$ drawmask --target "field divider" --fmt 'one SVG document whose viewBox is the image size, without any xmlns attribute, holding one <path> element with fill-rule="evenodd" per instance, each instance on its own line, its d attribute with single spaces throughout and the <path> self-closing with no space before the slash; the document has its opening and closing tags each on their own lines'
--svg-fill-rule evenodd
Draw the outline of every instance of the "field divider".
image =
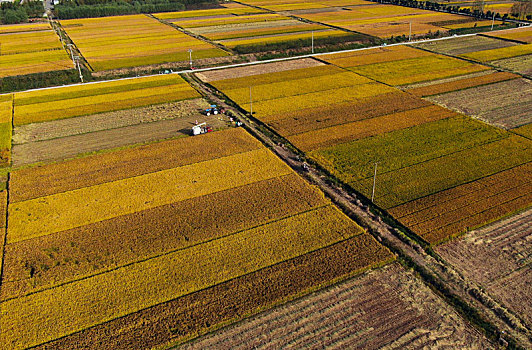
<svg viewBox="0 0 532 350">
<path fill-rule="evenodd" d="M 93 274 L 88 275 L 78 278 L 48 286 L 48 287 L 32 291 L 32 292 L 11 297 L 0 300 L 0 304 L 4 303 L 8 301 L 24 297 L 43 292 L 44 291 L 49 290 L 92 278 L 99 275 L 103 275 L 107 273 L 125 268 L 129 266 L 146 262 L 154 259 L 172 254 L 176 252 L 182 251 L 222 239 L 233 236 L 246 231 L 266 226 L 276 222 L 282 221 L 292 217 L 315 211 L 332 206 L 332 203 L 327 203 L 293 214 L 291 214 L 256 225 L 243 229 L 232 232 L 228 234 L 212 238 L 183 247 L 171 250 L 145 258 L 134 261 L 111 268 L 106 269 Z M 356 236 L 344 237 L 345 240 Z M 7 244 L 4 244 L 4 251 Z M 362 234 L 363 232 L 358 233 Z"/>
</svg>

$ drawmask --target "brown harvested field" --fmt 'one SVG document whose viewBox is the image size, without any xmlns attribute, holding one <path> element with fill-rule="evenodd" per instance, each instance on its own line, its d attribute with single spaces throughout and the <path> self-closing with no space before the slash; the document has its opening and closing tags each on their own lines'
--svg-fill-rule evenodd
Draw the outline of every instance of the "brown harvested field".
<svg viewBox="0 0 532 350">
<path fill-rule="evenodd" d="M 234 78 L 239 78 L 248 76 L 292 70 L 297 69 L 313 67 L 323 65 L 323 63 L 317 60 L 310 58 L 306 58 L 302 59 L 297 59 L 281 62 L 251 65 L 226 69 L 214 70 L 205 72 L 197 73 L 196 74 L 202 81 L 207 82 L 215 81 Z"/>
<path fill-rule="evenodd" d="M 517 43 L 483 36 L 475 35 L 475 36 L 456 38 L 452 38 L 444 40 L 416 44 L 413 46 L 436 52 L 451 55 L 459 55 L 474 52 L 518 45 Z"/>
<path fill-rule="evenodd" d="M 527 124 L 532 122 L 532 115 L 530 112 L 532 109 L 532 83 L 525 79 L 513 79 L 508 81 L 500 82 L 473 88 L 432 96 L 427 99 L 446 107 L 477 118 L 499 127 L 508 128 L 512 128 Z"/>
<path fill-rule="evenodd" d="M 529 205 L 532 198 L 532 162 L 462 185 L 421 198 L 390 209 L 389 212 L 403 224 L 430 243 L 435 244 L 450 237 L 457 236 L 472 228 L 485 224 Z"/>
<path fill-rule="evenodd" d="M 490 64 L 506 69 L 526 75 L 530 77 L 532 76 L 532 55 L 524 55 L 522 56 L 515 57 L 504 59 L 498 60 L 490 62 Z"/>
<path fill-rule="evenodd" d="M 433 105 L 409 110 L 372 118 L 315 130 L 291 136 L 287 139 L 295 146 L 305 152 L 334 145 L 377 135 L 418 125 L 451 117 L 456 116 L 455 112 Z"/>
<path fill-rule="evenodd" d="M 489 294 L 503 303 L 530 327 L 532 323 L 532 305 L 529 300 L 532 293 L 532 275 L 530 265 L 531 261 L 530 256 L 532 249 L 532 208 L 519 214 L 478 230 L 469 233 L 461 239 L 450 242 L 437 248 L 436 251 L 445 259 L 451 263 L 464 275 L 469 279 L 481 285 Z"/>
<path fill-rule="evenodd" d="M 512 79 L 519 78 L 519 76 L 515 74 L 506 72 L 497 72 L 491 74 L 470 78 L 466 78 L 449 82 L 440 83 L 426 86 L 408 89 L 408 92 L 421 97 L 439 94 L 466 89 L 469 88 Z"/>
<path fill-rule="evenodd" d="M 457 348 L 482 349 L 491 347 L 487 340 L 467 323 L 418 279 L 413 273 L 406 271 L 396 263 L 342 283 L 316 292 L 287 304 L 262 313 L 252 318 L 205 336 L 178 348 L 183 350 L 202 349 L 275 349 L 287 348 L 308 349 L 318 348 L 337 349 L 386 349 Z"/>
<path fill-rule="evenodd" d="M 177 249 L 182 249 L 209 240 L 246 229 L 327 204 L 324 196 L 295 174 L 267 180 L 126 215 L 46 236 L 11 244 L 6 247 L 4 274 L 0 299 L 4 300 L 96 274 L 127 264 L 145 259 Z M 229 207 L 219 203 L 232 203 Z"/>
<path fill-rule="evenodd" d="M 475 78 L 495 73 L 498 72 L 495 70 L 486 70 L 477 72 L 461 75 L 427 81 L 405 85 L 399 87 L 405 91 L 408 91 L 408 89 L 419 88 L 437 84 L 451 82 L 469 78 Z"/>
<path fill-rule="evenodd" d="M 202 99 L 193 99 L 158 105 L 138 108 L 84 116 L 16 126 L 14 130 L 13 143 L 18 144 L 52 139 L 117 128 L 129 126 L 144 123 L 156 122 L 161 120 L 191 118 L 202 119 L 205 117 L 198 112 L 209 107 L 209 103 Z"/>
<path fill-rule="evenodd" d="M 62 160 L 74 157 L 78 155 L 143 143 L 190 135 L 190 131 L 196 120 L 206 122 L 214 128 L 225 128 L 228 124 L 215 115 L 198 117 L 198 116 L 145 123 L 130 126 L 59 138 L 16 145 L 12 149 L 13 165 L 18 166 L 42 162 Z"/>
<path fill-rule="evenodd" d="M 368 234 L 363 234 L 306 254 L 262 269 L 257 271 L 184 296 L 80 331 L 36 347 L 36 349 L 56 349 L 93 348 L 97 343 L 110 349 L 133 349 L 148 348 L 185 339 L 212 328 L 223 322 L 232 322 L 284 301 L 300 293 L 313 290 L 319 285 L 329 284 L 341 278 L 347 278 L 372 266 L 378 266 L 394 258 L 391 253 Z M 150 335 L 139 338 L 139 334 Z"/>
<path fill-rule="evenodd" d="M 10 202 L 13 203 L 108 182 L 208 160 L 257 149 L 262 147 L 260 142 L 252 138 L 241 127 L 220 132 L 209 133 L 199 137 L 170 140 L 154 144 L 116 151 L 44 166 L 17 170 L 11 173 L 10 190 Z"/>
<path fill-rule="evenodd" d="M 288 136 L 337 125 L 399 112 L 431 105 L 426 101 L 398 91 L 370 97 L 364 98 L 357 101 L 330 106 L 326 106 L 309 109 L 305 109 L 295 112 L 283 114 L 283 118 L 277 118 L 273 117 L 269 125 L 280 134 L 284 136 Z"/>
</svg>

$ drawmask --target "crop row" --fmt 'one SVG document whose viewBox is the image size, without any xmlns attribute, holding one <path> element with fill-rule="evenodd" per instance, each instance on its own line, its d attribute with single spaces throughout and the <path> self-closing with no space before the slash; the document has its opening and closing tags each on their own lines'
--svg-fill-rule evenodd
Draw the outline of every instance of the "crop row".
<svg viewBox="0 0 532 350">
<path fill-rule="evenodd" d="M 99 154 L 83 158 L 56 163 L 41 167 L 24 168 L 13 171 L 10 178 L 10 202 L 14 203 L 90 186 L 155 172 L 214 159 L 261 148 L 261 144 L 249 135 L 242 129 L 229 129 L 222 132 L 209 133 L 199 138 L 183 138 L 165 141 L 143 146 Z"/>
<path fill-rule="evenodd" d="M 474 36 L 455 38 L 449 38 L 445 40 L 426 42 L 414 45 L 421 48 L 440 53 L 456 56 L 478 51 L 497 49 L 516 45 L 515 43 L 487 37 L 474 35 Z"/>
<path fill-rule="evenodd" d="M 11 244 L 6 247 L 1 299 L 4 300 L 107 271 L 107 270 L 163 254 L 169 251 L 181 249 L 243 230 L 248 229 L 329 204 L 322 194 L 295 174 L 272 178 L 185 200 L 97 222 L 58 233 Z"/>
<path fill-rule="evenodd" d="M 417 96 L 427 96 L 445 93 L 448 92 L 465 89 L 482 85 L 513 79 L 520 77 L 518 75 L 506 72 L 498 72 L 471 78 L 466 78 L 449 82 L 440 83 L 431 85 L 409 89 L 407 91 Z"/>
<path fill-rule="evenodd" d="M 348 123 L 360 120 L 374 118 L 380 116 L 423 107 L 431 104 L 424 100 L 399 91 L 396 91 L 375 96 L 364 98 L 358 100 L 345 103 L 301 110 L 290 113 L 283 114 L 280 119 L 275 118 L 268 124 L 282 136 L 288 136 Z"/>
<path fill-rule="evenodd" d="M 360 228 L 334 207 L 328 206 L 265 225 L 191 247 L 95 276 L 2 303 L 2 309 L 0 342 L 12 348 L 33 346 L 140 310 L 217 284 L 335 243 L 363 232 Z M 36 324 L 40 327 L 27 327 Z"/>
<path fill-rule="evenodd" d="M 154 14 L 157 18 L 170 20 L 174 19 L 183 18 L 189 18 L 207 16 L 234 15 L 246 15 L 256 13 L 263 13 L 266 11 L 248 6 L 244 6 L 236 3 L 228 3 L 226 4 L 220 4 L 221 8 L 202 10 L 182 11 L 176 12 L 172 12 L 158 13 Z"/>
<path fill-rule="evenodd" d="M 5 165 L 9 164 L 11 156 L 10 153 L 12 142 L 11 144 L 12 132 L 12 108 L 13 104 L 12 100 L 13 98 L 11 94 L 9 95 L 0 95 L 0 165 Z"/>
<path fill-rule="evenodd" d="M 514 132 L 521 135 L 526 137 L 530 139 L 532 139 L 532 123 L 512 130 Z"/>
<path fill-rule="evenodd" d="M 284 70 L 263 74 L 257 74 L 226 79 L 219 80 L 211 82 L 217 89 L 225 91 L 242 88 L 247 88 L 255 86 L 277 83 L 287 82 L 300 79 L 317 78 L 323 76 L 345 72 L 343 69 L 329 65 L 311 66 L 310 67 L 288 70 L 289 71 Z"/>
<path fill-rule="evenodd" d="M 253 111 L 257 113 L 258 118 L 267 123 L 282 117 L 286 113 L 291 113 L 306 108 L 313 108 L 342 103 L 396 91 L 394 88 L 378 83 L 369 83 L 359 85 L 331 90 L 325 90 L 301 95 L 291 96 L 276 99 L 253 103 Z M 245 101 L 238 101 L 246 107 Z M 332 92 L 334 95 L 334 99 L 331 99 Z"/>
<path fill-rule="evenodd" d="M 449 118 L 422 124 L 409 128 L 386 133 L 380 133 L 376 132 L 374 137 L 346 143 L 327 148 L 322 148 L 310 153 L 310 155 L 328 168 L 333 169 L 334 174 L 343 178 L 350 184 L 373 176 L 374 165 L 377 161 L 379 176 L 447 155 L 500 139 L 508 135 L 503 132 L 477 121 L 461 116 Z M 435 106 L 409 111 L 416 112 L 421 116 Z M 442 108 L 440 113 L 446 111 Z"/>
<path fill-rule="evenodd" d="M 384 47 L 360 51 L 345 53 L 340 53 L 322 56 L 320 58 L 332 64 L 342 67 L 352 67 L 364 65 L 402 60 L 433 55 L 423 50 L 418 50 L 408 46 L 400 46 Z"/>
<path fill-rule="evenodd" d="M 531 161 L 532 157 L 530 153 L 531 141 L 518 136 L 510 136 L 504 139 L 464 150 L 417 164 L 388 173 L 377 175 L 376 203 L 382 207 L 389 208 L 405 203 L 418 198 L 442 191 L 446 189 L 484 177 Z M 372 179 L 368 178 L 357 183 L 352 183 L 353 187 L 358 189 L 367 196 L 371 195 Z"/>
<path fill-rule="evenodd" d="M 69 88 L 64 88 L 52 92 L 54 101 L 39 102 L 47 98 L 48 93 L 38 94 L 21 103 L 36 102 L 34 103 L 17 105 L 19 94 L 15 94 L 15 110 L 14 125 L 20 125 L 86 115 L 163 103 L 198 97 L 198 93 L 189 85 L 178 80 L 176 85 L 170 81 L 165 81 L 158 86 L 150 87 L 145 87 L 144 84 L 129 85 L 136 88 L 125 92 L 123 86 L 108 86 L 104 83 L 91 85 L 86 90 L 73 88 L 74 96 L 78 95 L 82 97 L 69 98 Z"/>
<path fill-rule="evenodd" d="M 447 118 L 457 114 L 453 112 L 437 106 L 432 105 L 430 106 L 398 112 L 391 114 L 362 120 L 311 131 L 287 137 L 294 145 L 304 151 L 310 151 L 372 136 L 379 135 L 384 133 L 411 127 L 429 122 Z"/>
<path fill-rule="evenodd" d="M 2 55 L 30 52 L 34 52 L 46 50 L 62 50 L 62 46 L 55 32 L 51 30 L 47 31 L 42 31 L 26 33 L 20 33 L 8 35 L 2 35 L 2 45 L 1 50 Z"/>
<path fill-rule="evenodd" d="M 489 69 L 484 66 L 469 63 L 465 61 L 454 58 L 436 55 L 431 55 L 410 59 L 365 65 L 349 68 L 357 73 L 387 84 L 394 85 L 402 85 L 460 75 Z"/>
<path fill-rule="evenodd" d="M 221 30 L 220 27 L 216 27 L 216 30 L 203 34 L 212 40 L 224 40 L 250 37 L 267 35 L 271 35 L 289 33 L 305 32 L 313 30 L 325 29 L 325 27 L 318 25 L 314 25 L 293 21 L 293 24 L 287 25 L 285 20 L 283 23 L 268 23 L 268 26 L 264 26 L 248 28 L 234 28 L 228 25 L 226 30 Z"/>
<path fill-rule="evenodd" d="M 290 173 L 289 168 L 266 149 L 260 149 L 203 162 L 124 179 L 15 203 L 10 205 L 9 214 L 12 221 L 8 231 L 8 242 L 10 243 L 41 236 L 89 224 L 95 222 L 207 194 L 232 188 L 237 184 L 242 185 Z M 212 174 L 218 174 L 214 178 Z M 77 203 L 83 203 L 82 207 Z"/>
<path fill-rule="evenodd" d="M 227 16 L 212 18 L 201 18 L 197 19 L 191 18 L 182 19 L 172 22 L 178 25 L 187 28 L 194 28 L 210 26 L 244 24 L 256 22 L 269 21 L 277 21 L 290 19 L 287 17 L 276 14 L 270 13 L 260 13 L 258 14 L 245 15 L 233 16 Z"/>
<path fill-rule="evenodd" d="M 72 62 L 69 58 L 64 50 L 51 50 L 47 51 L 30 52 L 8 55 L 0 55 L 0 77 L 19 75 L 59 70 L 71 69 L 73 66 Z"/>
<path fill-rule="evenodd" d="M 332 245 L 254 272 L 170 301 L 90 328 L 39 347 L 37 349 L 59 349 L 79 347 L 90 347 L 97 343 L 105 344 L 114 349 L 150 348 L 173 341 L 181 340 L 207 330 L 218 324 L 229 322 L 279 303 L 316 288 L 315 286 L 329 284 L 339 279 L 348 277 L 374 266 L 378 266 L 394 258 L 392 254 L 372 237 L 365 233 Z M 147 330 L 151 337 L 138 337 Z"/>
<path fill-rule="evenodd" d="M 291 33 L 283 35 L 275 36 L 266 36 L 255 38 L 251 38 L 247 39 L 245 38 L 237 40 L 222 41 L 223 45 L 232 48 L 239 46 L 243 46 L 261 44 L 274 43 L 286 41 L 293 41 L 305 39 L 311 39 L 312 35 L 316 39 L 320 38 L 344 36 L 348 36 L 350 34 L 342 30 L 328 30 L 323 30 L 313 32 L 309 31 L 302 33 Z"/>
<path fill-rule="evenodd" d="M 454 201 L 464 197 L 474 197 L 476 193 L 489 191 L 494 188 L 496 192 L 507 187 L 511 188 L 524 182 L 529 181 L 530 172 L 532 169 L 532 163 L 527 163 L 489 176 L 487 176 L 472 182 L 463 184 L 404 204 L 390 209 L 390 213 L 395 217 L 401 220 L 408 225 L 424 221 L 419 219 L 427 215 L 432 211 L 434 216 L 439 215 L 438 211 L 434 210 L 437 206 L 444 207 L 448 207 L 452 206 Z"/>
<path fill-rule="evenodd" d="M 525 45 L 519 45 L 495 49 L 474 52 L 462 55 L 464 57 L 482 62 L 485 62 L 507 58 L 532 54 L 532 44 L 527 44 Z"/>
<path fill-rule="evenodd" d="M 354 86 L 371 82 L 369 79 L 348 71 L 345 71 L 340 73 L 317 76 L 307 78 L 293 79 L 255 86 L 251 86 L 251 96 L 253 103 L 290 96 L 301 95 L 321 91 L 325 89 L 330 90 Z M 238 89 L 226 90 L 223 92 L 234 101 L 241 103 L 249 100 L 250 96 L 250 87 L 243 87 Z"/>
<path fill-rule="evenodd" d="M 29 24 L 28 23 L 24 24 L 4 25 L 3 24 L 0 28 L 0 33 L 4 34 L 13 33 L 23 32 L 38 31 L 49 30 L 50 28 L 49 24 L 47 23 L 33 23 Z"/>
<path fill-rule="evenodd" d="M 188 58 L 188 49 L 194 49 L 195 58 L 215 57 L 225 55 L 226 53 L 205 42 L 198 40 L 152 18 L 142 15 L 133 15 L 129 16 L 119 16 L 106 18 L 70 20 L 62 21 L 62 25 L 80 50 L 83 55 L 96 70 L 102 70 L 141 65 L 169 62 L 182 61 Z"/>
<path fill-rule="evenodd" d="M 507 31 L 503 31 L 492 34 L 491 35 L 501 38 L 521 41 L 523 42 L 532 43 L 532 30 L 528 27 L 524 27 L 524 28 L 508 30 Z"/>
</svg>

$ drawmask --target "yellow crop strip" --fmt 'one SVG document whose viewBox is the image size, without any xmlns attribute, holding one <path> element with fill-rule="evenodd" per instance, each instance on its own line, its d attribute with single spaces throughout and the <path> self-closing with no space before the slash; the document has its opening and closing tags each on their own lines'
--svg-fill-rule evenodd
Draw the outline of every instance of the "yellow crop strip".
<svg viewBox="0 0 532 350">
<path fill-rule="evenodd" d="M 290 96 L 300 95 L 323 90 L 324 88 L 333 89 L 352 86 L 369 83 L 371 80 L 351 72 L 343 72 L 341 73 L 308 78 L 290 80 L 251 87 L 253 102 L 268 100 Z M 237 89 L 224 91 L 225 94 L 237 103 L 244 104 L 249 101 L 250 95 L 249 87 L 244 87 Z"/>
<path fill-rule="evenodd" d="M 275 36 L 267 37 L 261 37 L 248 39 L 225 41 L 221 41 L 222 44 L 226 46 L 231 48 L 242 45 L 242 46 L 249 45 L 262 44 L 287 41 L 303 39 L 309 39 L 313 36 L 311 32 L 307 32 L 305 33 L 296 33 L 292 34 Z M 314 38 L 333 37 L 350 35 L 347 32 L 339 30 L 323 30 L 325 31 L 314 32 Z"/>
<path fill-rule="evenodd" d="M 367 77 L 392 85 L 401 85 L 447 77 L 455 76 L 489 69 L 487 67 L 469 63 L 458 59 L 437 55 L 432 55 L 390 62 L 379 63 L 354 67 L 349 69 Z"/>
<path fill-rule="evenodd" d="M 345 68 L 370 64 L 380 63 L 420 57 L 427 56 L 431 56 L 432 54 L 425 51 L 416 49 L 408 46 L 404 46 L 400 46 L 386 47 L 360 51 L 353 53 L 341 53 L 323 56 L 320 57 L 320 59 L 335 65 Z"/>
<path fill-rule="evenodd" d="M 396 91 L 394 88 L 381 84 L 375 83 L 368 83 L 359 85 L 331 90 L 327 90 L 300 95 L 287 97 L 259 102 L 253 104 L 253 111 L 257 113 L 258 118 L 265 122 L 275 119 L 282 118 L 282 114 L 286 112 L 293 112 L 305 108 L 310 108 L 347 102 L 358 99 Z M 243 107 L 249 109 L 249 105 L 243 105 Z"/>
<path fill-rule="evenodd" d="M 532 44 L 527 44 L 525 45 L 518 45 L 495 49 L 480 51 L 461 55 L 461 56 L 483 62 L 491 61 L 500 59 L 532 54 Z"/>
<path fill-rule="evenodd" d="M 10 226 L 8 232 L 8 242 L 11 243 L 45 235 L 135 212 L 247 184 L 290 173 L 290 168 L 274 156 L 269 150 L 261 149 L 185 166 L 70 191 L 17 203 L 10 206 Z"/>
<path fill-rule="evenodd" d="M 80 330 L 208 287 L 222 282 L 298 256 L 353 236 L 362 234 L 363 230 L 333 206 L 326 206 L 262 226 L 125 267 L 103 274 L 23 297 L 4 302 L 1 306 L 0 325 L 1 329 L 0 342 L 5 348 L 18 349 L 37 345 Z"/>
</svg>

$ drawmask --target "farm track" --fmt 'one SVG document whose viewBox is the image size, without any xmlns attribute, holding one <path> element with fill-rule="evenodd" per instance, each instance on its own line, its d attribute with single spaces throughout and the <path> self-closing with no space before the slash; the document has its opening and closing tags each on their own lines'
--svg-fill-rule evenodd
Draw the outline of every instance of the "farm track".
<svg viewBox="0 0 532 350">
<path fill-rule="evenodd" d="M 191 126 L 200 118 L 216 128 L 222 128 L 227 126 L 215 116 L 205 117 L 198 112 L 191 117 L 156 121 L 111 129 L 64 137 L 15 145 L 12 150 L 13 165 L 18 166 L 41 162 L 68 159 L 81 154 L 116 148 L 130 145 L 167 139 L 180 136 L 189 135 Z"/>
<path fill-rule="evenodd" d="M 249 131 L 270 148 L 290 166 L 308 180 L 322 189 L 344 212 L 358 223 L 369 230 L 375 237 L 389 248 L 412 263 L 416 270 L 424 277 L 425 281 L 447 296 L 447 300 L 457 306 L 456 300 L 460 300 L 459 308 L 464 316 L 468 308 L 481 312 L 475 322 L 487 322 L 498 330 L 489 334 L 493 338 L 507 338 L 526 348 L 532 347 L 532 332 L 522 321 L 506 310 L 503 306 L 481 290 L 477 284 L 469 281 L 448 263 L 429 254 L 417 243 L 397 229 L 384 222 L 381 217 L 377 215 L 353 193 L 349 193 L 342 188 L 332 184 L 327 179 L 327 175 L 312 167 L 305 171 L 298 155 L 283 145 L 281 140 L 274 141 L 275 136 L 266 136 L 255 122 L 239 113 L 238 117 Z M 198 79 L 192 76 L 189 80 L 194 87 L 210 100 L 222 106 L 226 106 L 230 109 L 235 109 L 226 105 L 221 96 L 216 95 L 212 90 Z"/>
</svg>

